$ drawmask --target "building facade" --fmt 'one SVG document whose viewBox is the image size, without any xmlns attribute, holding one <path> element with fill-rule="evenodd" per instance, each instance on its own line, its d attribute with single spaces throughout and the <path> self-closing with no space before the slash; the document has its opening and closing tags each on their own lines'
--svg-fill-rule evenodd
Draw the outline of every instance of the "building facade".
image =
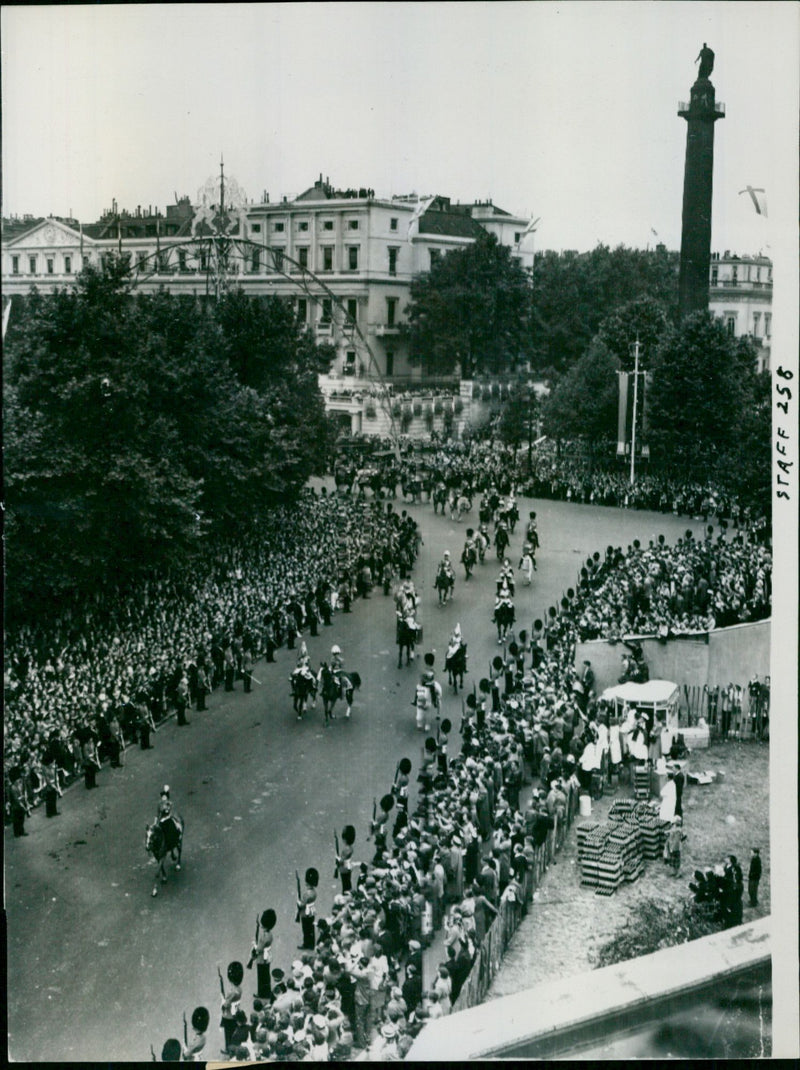
<svg viewBox="0 0 800 1070">
<path fill-rule="evenodd" d="M 726 251 L 722 254 L 712 254 L 710 269 L 709 311 L 724 321 L 729 332 L 736 337 L 749 336 L 757 347 L 757 371 L 769 371 L 772 327 L 772 261 L 764 256 L 740 256 Z"/>
<path fill-rule="evenodd" d="M 118 210 L 116 204 L 96 223 L 82 224 L 73 219 L 50 218 L 3 221 L 2 285 L 6 295 L 26 294 L 33 284 L 44 292 L 70 284 L 83 265 L 119 251 L 128 256 L 141 290 L 164 289 L 200 296 L 213 293 L 219 277 L 219 244 L 211 240 L 223 214 L 227 244 L 224 277 L 249 293 L 278 295 L 294 302 L 298 318 L 337 351 L 330 372 L 335 377 L 408 381 L 422 377 L 423 368 L 411 366 L 402 330 L 412 280 L 448 251 L 466 247 L 484 232 L 494 233 L 526 270 L 533 270 L 533 235 L 527 229 L 529 221 L 486 202 L 453 205 L 448 197 L 394 196 L 380 199 L 370 188 L 337 190 L 321 177 L 300 195 L 271 202 L 265 193 L 260 203 L 248 202 L 229 179 L 226 189 L 221 175 L 216 194 L 209 182 L 195 206 L 184 196 L 163 213 L 139 207 L 133 213 Z"/>
</svg>

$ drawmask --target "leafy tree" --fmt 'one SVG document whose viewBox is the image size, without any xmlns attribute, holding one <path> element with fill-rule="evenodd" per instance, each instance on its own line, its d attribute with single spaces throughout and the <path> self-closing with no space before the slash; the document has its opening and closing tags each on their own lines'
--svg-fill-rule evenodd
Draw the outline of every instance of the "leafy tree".
<svg viewBox="0 0 800 1070">
<path fill-rule="evenodd" d="M 31 607 L 33 599 L 108 582 L 122 582 L 141 569 L 186 562 L 209 526 L 252 520 L 280 496 L 293 495 L 323 463 L 331 432 L 316 379 L 322 358 L 313 343 L 273 304 L 252 309 L 241 295 L 231 295 L 219 306 L 165 293 L 134 296 L 129 293 L 129 269 L 123 260 L 111 256 L 102 271 L 89 266 L 78 278 L 75 288 L 45 297 L 33 292 L 4 356 L 5 460 L 9 589 L 17 602 Z M 263 340 L 261 330 L 275 329 L 275 343 Z"/>
<path fill-rule="evenodd" d="M 678 254 L 659 246 L 654 250 L 638 250 L 620 246 L 613 250 L 599 243 L 592 251 L 583 253 L 544 251 L 535 255 L 534 270 L 532 323 L 533 339 L 533 369 L 546 378 L 552 378 L 566 370 L 583 354 L 605 318 L 626 303 L 648 296 L 663 306 L 670 322 L 677 318 L 677 288 Z"/>
<path fill-rule="evenodd" d="M 459 361 L 464 377 L 511 370 L 528 355 L 530 348 L 530 278 L 512 257 L 510 249 L 500 244 L 495 236 L 487 233 L 465 248 L 447 253 L 427 273 L 416 278 L 411 284 L 411 302 L 407 308 L 411 361 L 423 363 L 426 374 L 451 374 Z"/>
<path fill-rule="evenodd" d="M 657 347 L 668 331 L 670 324 L 663 305 L 650 296 L 642 296 L 622 305 L 602 321 L 598 333 L 598 337 L 619 362 L 622 370 L 633 370 L 635 362 L 633 347 L 638 339 L 640 345 L 640 367 L 643 358 L 656 353 Z"/>
<path fill-rule="evenodd" d="M 731 336 L 722 321 L 706 312 L 696 312 L 665 338 L 654 356 L 649 401 L 650 440 L 654 458 L 694 476 L 721 472 L 739 433 L 739 425 L 754 400 L 756 387 L 755 354 L 751 341 Z"/>
<path fill-rule="evenodd" d="M 561 379 L 544 404 L 544 431 L 557 439 L 580 439 L 586 442 L 591 453 L 604 441 L 613 438 L 616 426 L 618 389 L 617 372 L 620 366 L 616 358 L 600 340 L 596 338 L 587 351 Z"/>
</svg>

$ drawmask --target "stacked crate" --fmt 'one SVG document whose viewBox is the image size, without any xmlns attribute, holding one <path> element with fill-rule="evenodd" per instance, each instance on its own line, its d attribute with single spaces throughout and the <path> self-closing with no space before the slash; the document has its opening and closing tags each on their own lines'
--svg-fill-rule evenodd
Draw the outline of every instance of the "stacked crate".
<svg viewBox="0 0 800 1070">
<path fill-rule="evenodd" d="M 623 879 L 628 882 L 636 880 L 642 873 L 644 866 L 640 833 L 638 826 L 629 821 L 624 821 L 616 824 L 612 829 L 609 835 L 608 842 L 621 856 L 623 871 Z"/>
<path fill-rule="evenodd" d="M 662 856 L 663 848 L 670 822 L 660 820 L 654 813 L 648 812 L 647 814 L 641 813 L 636 813 L 636 822 L 639 827 L 643 857 L 647 859 L 657 859 Z"/>
<path fill-rule="evenodd" d="M 650 773 L 646 765 L 643 765 L 634 767 L 634 794 L 636 799 L 643 800 L 647 800 L 650 796 Z"/>
<path fill-rule="evenodd" d="M 598 881 L 596 891 L 596 895 L 610 896 L 619 885 L 623 883 L 624 877 L 624 860 L 617 843 L 613 841 L 612 835 L 609 831 L 597 864 Z"/>
<path fill-rule="evenodd" d="M 628 799 L 615 800 L 610 809 L 608 815 L 609 820 L 616 822 L 620 822 L 632 820 L 635 807 L 637 805 L 634 800 Z"/>
<path fill-rule="evenodd" d="M 585 886 L 597 886 L 599 879 L 599 865 L 608 832 L 596 823 L 591 823 L 578 827 L 578 850 L 581 869 L 581 884 Z"/>
</svg>

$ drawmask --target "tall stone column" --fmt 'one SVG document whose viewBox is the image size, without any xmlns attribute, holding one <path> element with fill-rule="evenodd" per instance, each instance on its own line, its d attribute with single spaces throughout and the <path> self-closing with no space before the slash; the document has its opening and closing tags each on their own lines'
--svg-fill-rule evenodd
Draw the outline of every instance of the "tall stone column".
<svg viewBox="0 0 800 1070">
<path fill-rule="evenodd" d="M 709 299 L 709 273 L 710 265 L 714 142 L 714 123 L 725 116 L 724 105 L 715 103 L 715 88 L 708 77 L 713 67 L 713 52 L 704 45 L 699 58 L 701 62 L 699 75 L 690 91 L 690 101 L 679 103 L 678 115 L 688 121 L 684 181 L 679 282 L 679 311 L 681 319 L 699 309 L 707 310 Z"/>
</svg>

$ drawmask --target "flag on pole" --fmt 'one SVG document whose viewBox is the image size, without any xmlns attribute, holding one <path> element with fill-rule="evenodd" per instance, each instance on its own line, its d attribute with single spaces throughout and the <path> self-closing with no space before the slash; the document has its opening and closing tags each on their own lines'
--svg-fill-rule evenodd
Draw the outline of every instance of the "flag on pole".
<svg viewBox="0 0 800 1070">
<path fill-rule="evenodd" d="M 408 237 L 411 237 L 411 231 L 413 226 L 428 209 L 436 197 L 431 196 L 426 199 L 420 199 L 416 208 L 408 224 Z"/>
<path fill-rule="evenodd" d="M 750 197 L 757 214 L 767 217 L 768 213 L 765 192 L 764 188 L 755 188 L 749 185 L 739 192 L 740 195 L 747 193 Z"/>
<path fill-rule="evenodd" d="M 628 399 L 630 372 L 618 371 L 619 389 L 617 456 L 625 456 L 628 436 Z"/>
</svg>

